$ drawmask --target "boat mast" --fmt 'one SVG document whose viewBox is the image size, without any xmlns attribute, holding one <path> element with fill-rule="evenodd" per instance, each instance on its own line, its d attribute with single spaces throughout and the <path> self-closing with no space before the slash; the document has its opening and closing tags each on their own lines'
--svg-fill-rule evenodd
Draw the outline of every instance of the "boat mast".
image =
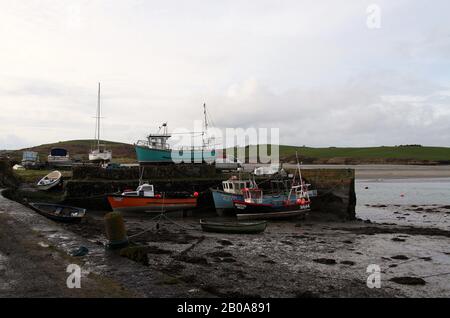
<svg viewBox="0 0 450 318">
<path fill-rule="evenodd" d="M 100 147 L 100 81 L 98 84 L 98 96 L 97 113 L 97 117 L 96 121 L 97 125 L 97 148 L 99 151 Z"/>
<path fill-rule="evenodd" d="M 203 151 L 206 146 L 204 136 L 207 131 L 208 127 L 207 117 L 206 108 L 206 103 L 203 104 L 204 118 L 204 125 L 202 133 L 202 139 Z"/>
<path fill-rule="evenodd" d="M 298 155 L 298 152 L 296 151 L 297 168 L 299 175 L 300 181 L 300 185 L 302 185 L 303 181 L 302 182 L 302 177 L 300 167 Z"/>
</svg>

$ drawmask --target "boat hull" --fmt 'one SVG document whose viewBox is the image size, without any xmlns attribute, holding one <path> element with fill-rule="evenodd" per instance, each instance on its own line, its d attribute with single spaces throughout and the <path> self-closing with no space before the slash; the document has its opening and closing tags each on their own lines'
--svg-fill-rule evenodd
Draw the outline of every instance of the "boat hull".
<svg viewBox="0 0 450 318">
<path fill-rule="evenodd" d="M 100 152 L 94 151 L 90 153 L 89 154 L 89 161 L 96 162 L 107 161 L 111 161 L 112 159 L 112 154 L 110 151 Z"/>
<path fill-rule="evenodd" d="M 234 194 L 225 192 L 221 190 L 215 189 L 211 189 L 211 192 L 213 197 L 214 205 L 217 211 L 223 212 L 225 210 L 232 210 L 233 208 L 233 201 L 243 200 L 243 195 L 241 194 Z"/>
<path fill-rule="evenodd" d="M 311 209 L 301 209 L 303 210 L 283 211 L 274 212 L 258 213 L 239 213 L 236 215 L 238 220 L 259 220 L 274 219 L 278 219 L 293 218 L 301 216 L 306 216 L 310 210 Z"/>
<path fill-rule="evenodd" d="M 279 212 L 308 210 L 310 208 L 309 204 L 303 205 L 296 204 L 280 205 L 276 205 L 261 203 L 251 203 L 243 201 L 233 201 L 234 208 L 237 214 L 247 214 L 274 213 Z"/>
<path fill-rule="evenodd" d="M 188 209 L 196 207 L 197 203 L 197 198 L 193 198 L 189 197 L 185 198 L 168 198 L 146 197 L 127 196 L 119 195 L 111 195 L 107 197 L 109 203 L 111 207 L 114 211 L 123 212 L 150 212 L 173 211 Z"/>
<path fill-rule="evenodd" d="M 171 150 L 155 149 L 139 145 L 135 145 L 135 148 L 137 159 L 140 164 L 183 163 L 204 163 L 202 162 L 213 163 L 215 160 L 215 151 L 187 150 L 182 151 L 180 150 Z"/>
<path fill-rule="evenodd" d="M 228 223 L 210 222 L 206 222 L 202 220 L 200 222 L 203 231 L 208 232 L 220 233 L 235 234 L 256 234 L 265 231 L 267 224 L 265 221 L 261 222 L 245 223 Z"/>
<path fill-rule="evenodd" d="M 81 221 L 85 216 L 86 210 L 82 208 L 60 205 L 56 204 L 42 203 L 29 203 L 29 205 L 33 210 L 42 215 L 54 221 L 66 223 L 77 223 Z M 78 215 L 76 216 L 67 215 L 70 213 L 75 213 Z M 59 214 L 54 212 L 59 211 Z"/>
</svg>

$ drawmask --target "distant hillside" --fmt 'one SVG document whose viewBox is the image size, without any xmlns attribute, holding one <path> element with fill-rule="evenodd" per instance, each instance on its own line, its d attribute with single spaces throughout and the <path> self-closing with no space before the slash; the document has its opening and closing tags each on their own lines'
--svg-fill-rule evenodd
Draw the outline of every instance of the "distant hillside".
<svg viewBox="0 0 450 318">
<path fill-rule="evenodd" d="M 293 146 L 281 145 L 279 149 L 280 160 L 283 162 L 296 162 L 296 152 L 298 152 L 299 158 L 303 163 L 318 164 L 450 164 L 450 148 L 444 147 L 429 147 L 417 145 L 394 146 L 388 147 L 342 148 L 333 147 L 323 148 L 299 147 Z M 247 145 L 246 150 L 248 156 L 249 147 Z"/>
<path fill-rule="evenodd" d="M 59 147 L 67 149 L 69 152 L 71 157 L 82 160 L 88 160 L 88 154 L 91 149 L 91 146 L 95 144 L 95 140 L 73 140 L 69 141 L 64 141 L 56 143 L 46 144 L 14 151 L 12 153 L 13 159 L 21 160 L 23 150 L 29 150 L 38 152 L 40 157 L 41 161 L 45 161 L 52 147 Z M 135 151 L 133 145 L 124 143 L 108 141 L 102 141 L 102 143 L 106 144 L 108 148 L 112 150 L 114 162 L 135 162 L 136 160 Z"/>
<path fill-rule="evenodd" d="M 444 147 L 429 147 L 417 145 L 393 146 L 389 147 L 339 148 L 335 147 L 321 148 L 301 147 L 281 145 L 279 149 L 281 162 L 296 162 L 295 153 L 298 152 L 301 161 L 306 164 L 418 164 L 450 164 L 450 148 Z M 52 147 L 61 147 L 67 149 L 73 158 L 84 160 L 88 160 L 88 154 L 94 141 L 92 140 L 74 140 L 42 145 L 14 151 L 9 153 L 15 160 L 21 160 L 23 150 L 29 150 L 36 151 L 40 154 L 41 162 L 45 160 L 49 152 Z M 136 157 L 133 145 L 124 143 L 107 141 L 104 141 L 113 152 L 113 161 L 125 163 L 136 162 Z M 247 145 L 246 152 L 248 157 L 249 148 Z M 231 153 L 229 148 L 226 152 Z M 253 148 L 258 146 L 250 146 Z"/>
</svg>

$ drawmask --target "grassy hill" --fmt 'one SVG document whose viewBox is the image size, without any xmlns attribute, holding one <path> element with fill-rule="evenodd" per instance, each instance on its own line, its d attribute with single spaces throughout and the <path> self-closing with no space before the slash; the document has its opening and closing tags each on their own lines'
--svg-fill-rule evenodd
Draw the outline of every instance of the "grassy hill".
<svg viewBox="0 0 450 318">
<path fill-rule="evenodd" d="M 363 163 L 384 164 L 394 163 L 403 164 L 450 164 L 450 148 L 444 147 L 427 147 L 418 145 L 370 147 L 348 148 L 339 148 L 335 147 L 321 148 L 301 147 L 280 145 L 279 149 L 280 159 L 283 162 L 296 162 L 296 152 L 298 152 L 299 158 L 303 163 L 320 164 L 365 164 Z M 249 147 L 245 147 L 248 156 Z M 254 148 L 255 146 L 249 146 Z"/>
<path fill-rule="evenodd" d="M 67 149 L 69 152 L 71 157 L 75 159 L 88 160 L 88 155 L 91 148 L 95 144 L 95 140 L 72 140 L 70 141 L 63 141 L 55 143 L 39 145 L 34 147 L 17 150 L 12 153 L 14 159 L 21 160 L 23 150 L 29 150 L 38 152 L 41 161 L 45 161 L 52 147 L 59 147 Z M 135 151 L 133 145 L 124 143 L 108 141 L 102 141 L 102 143 L 106 144 L 108 148 L 112 150 L 114 162 L 135 162 L 136 160 Z"/>
<path fill-rule="evenodd" d="M 323 148 L 301 147 L 281 145 L 279 149 L 281 162 L 296 162 L 295 153 L 298 152 L 300 159 L 303 163 L 320 164 L 431 164 L 450 164 L 450 148 L 444 147 L 429 147 L 417 145 L 350 148 L 350 147 L 341 148 L 333 147 Z M 23 150 L 30 150 L 38 152 L 42 161 L 44 161 L 52 147 L 61 147 L 68 150 L 72 158 L 84 160 L 88 160 L 88 154 L 94 141 L 92 140 L 72 140 L 49 144 L 46 144 L 24 149 L 13 151 L 12 155 L 14 159 L 21 160 Z M 109 141 L 104 141 L 113 152 L 113 161 L 123 163 L 136 162 L 136 157 L 133 145 L 129 144 Z M 246 150 L 248 156 L 249 147 L 247 145 Z M 230 153 L 230 148 L 226 152 Z M 249 146 L 253 148 L 258 146 Z"/>
</svg>

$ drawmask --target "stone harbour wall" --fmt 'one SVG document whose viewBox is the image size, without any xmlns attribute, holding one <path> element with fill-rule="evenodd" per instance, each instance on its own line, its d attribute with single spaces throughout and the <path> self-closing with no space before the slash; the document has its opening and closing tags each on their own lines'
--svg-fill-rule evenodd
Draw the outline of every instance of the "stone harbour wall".
<svg viewBox="0 0 450 318">
<path fill-rule="evenodd" d="M 73 178 L 66 182 L 66 202 L 88 208 L 109 209 L 109 205 L 106 199 L 106 194 L 121 192 L 127 189 L 135 189 L 138 185 L 139 171 L 137 167 L 122 169 L 101 169 L 94 167 L 74 167 Z M 152 166 L 145 169 L 144 179 L 152 183 L 158 192 L 199 192 L 199 210 L 213 209 L 214 205 L 209 189 L 220 187 L 223 180 L 227 179 L 230 175 L 223 175 L 215 172 L 214 166 L 204 165 L 173 165 L 169 166 Z M 353 169 L 302 169 L 303 179 L 312 184 L 311 189 L 317 189 L 319 195 L 312 200 L 312 210 L 327 214 L 336 216 L 342 219 L 354 219 L 356 202 L 355 185 L 355 174 Z M 259 177 L 256 180 L 260 187 L 266 190 L 270 188 L 268 180 L 263 178 Z"/>
</svg>

